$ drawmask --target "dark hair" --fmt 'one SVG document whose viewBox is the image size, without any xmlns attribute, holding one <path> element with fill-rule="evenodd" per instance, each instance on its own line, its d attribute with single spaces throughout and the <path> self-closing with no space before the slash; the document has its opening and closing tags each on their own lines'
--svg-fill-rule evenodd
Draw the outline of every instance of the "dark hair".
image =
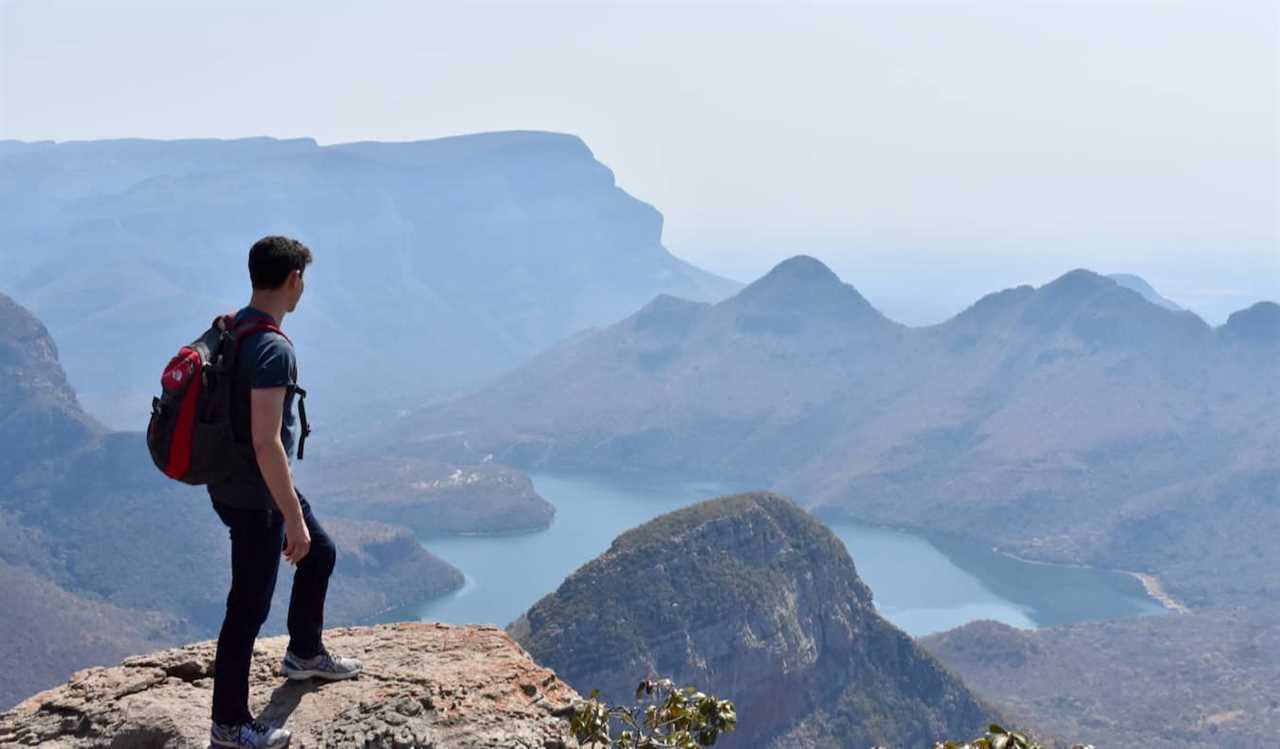
<svg viewBox="0 0 1280 749">
<path fill-rule="evenodd" d="M 312 253 L 305 245 L 294 239 L 282 236 L 275 235 L 264 237 L 256 242 L 250 250 L 248 264 L 252 285 L 255 290 L 269 290 L 279 288 L 286 280 L 292 271 L 302 271 L 312 262 Z"/>
</svg>

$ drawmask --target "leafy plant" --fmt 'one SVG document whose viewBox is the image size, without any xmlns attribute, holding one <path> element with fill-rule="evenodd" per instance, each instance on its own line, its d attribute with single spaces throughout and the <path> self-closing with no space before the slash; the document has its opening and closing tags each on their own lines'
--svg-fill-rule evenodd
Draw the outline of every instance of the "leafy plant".
<svg viewBox="0 0 1280 749">
<path fill-rule="evenodd" d="M 691 687 L 677 688 L 670 679 L 641 681 L 635 693 L 636 705 L 632 707 L 612 706 L 598 699 L 599 690 L 592 690 L 590 697 L 575 706 L 570 728 L 579 742 L 589 747 L 601 746 L 610 749 L 697 749 L 714 745 L 721 734 L 735 731 L 737 720 L 736 711 L 732 702 L 704 694 Z M 992 724 L 983 736 L 967 741 L 944 741 L 935 743 L 932 749 L 1047 749 L 1027 735 Z M 1075 744 L 1071 749 L 1095 749 L 1092 745 Z M 615 723 L 623 727 L 615 739 L 612 732 Z"/>
<path fill-rule="evenodd" d="M 695 749 L 714 745 L 720 735 L 735 730 L 737 721 L 735 708 L 732 702 L 704 694 L 691 687 L 676 688 L 671 679 L 643 680 L 636 689 L 635 698 L 637 703 L 634 707 L 611 706 L 598 699 L 598 690 L 592 690 L 590 697 L 577 705 L 571 723 L 571 728 L 579 742 L 591 747 L 598 745 L 615 749 Z M 615 722 L 621 730 L 615 740 L 612 734 Z"/>
<path fill-rule="evenodd" d="M 935 743 L 934 749 L 1045 749 L 1024 733 L 1008 731 L 1000 726 L 992 723 L 984 736 L 965 742 L 948 741 Z M 1093 749 L 1092 745 L 1075 745 L 1071 749 Z"/>
</svg>

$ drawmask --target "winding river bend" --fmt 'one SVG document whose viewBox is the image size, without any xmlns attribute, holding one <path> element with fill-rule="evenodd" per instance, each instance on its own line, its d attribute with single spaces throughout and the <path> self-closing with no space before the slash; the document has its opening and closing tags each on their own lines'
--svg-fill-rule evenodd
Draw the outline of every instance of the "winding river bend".
<svg viewBox="0 0 1280 749">
<path fill-rule="evenodd" d="M 879 612 L 914 637 L 941 631 L 978 619 L 992 619 L 1025 629 L 1087 620 L 1152 615 L 1165 611 L 1133 576 L 1117 572 L 1023 562 L 988 549 L 948 543 L 939 544 L 909 533 L 839 523 L 830 527 L 845 542 L 861 576 L 873 592 Z M 505 627 L 581 565 L 603 552 L 617 535 L 659 515 L 702 500 L 736 491 L 729 483 L 620 481 L 584 475 L 530 474 L 538 492 L 558 508 L 551 528 L 528 535 L 500 537 L 466 537 L 424 540 L 424 546 L 463 571 L 467 581 L 462 589 L 427 603 L 418 613 L 423 620 L 456 623 L 493 623 Z"/>
</svg>

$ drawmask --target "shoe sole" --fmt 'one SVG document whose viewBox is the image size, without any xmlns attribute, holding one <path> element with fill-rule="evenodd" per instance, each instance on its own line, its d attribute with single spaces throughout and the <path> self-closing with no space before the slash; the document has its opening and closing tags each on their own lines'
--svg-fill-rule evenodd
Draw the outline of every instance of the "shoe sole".
<svg viewBox="0 0 1280 749">
<path fill-rule="evenodd" d="M 290 680 L 304 680 L 312 678 L 318 678 L 328 681 L 337 681 L 349 679 L 359 675 L 362 671 L 357 671 L 339 674 L 327 671 L 309 670 L 299 670 L 285 669 L 282 674 Z"/>
</svg>

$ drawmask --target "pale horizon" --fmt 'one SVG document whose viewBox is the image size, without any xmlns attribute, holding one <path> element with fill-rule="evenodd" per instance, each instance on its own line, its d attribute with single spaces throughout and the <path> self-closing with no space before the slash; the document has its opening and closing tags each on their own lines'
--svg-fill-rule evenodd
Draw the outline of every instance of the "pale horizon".
<svg viewBox="0 0 1280 749">
<path fill-rule="evenodd" d="M 420 140 L 502 130 L 542 130 L 576 135 L 612 170 L 623 190 L 663 212 L 665 245 L 675 256 L 746 283 L 793 254 L 817 256 L 892 318 L 913 325 L 941 321 L 988 292 L 1021 284 L 1040 285 L 1074 268 L 1140 275 L 1161 293 L 1215 324 L 1261 299 L 1280 300 L 1280 249 L 1277 126 L 1277 10 L 1272 3 L 1085 3 L 1012 7 L 999 3 L 857 3 L 835 6 L 612 4 L 606 5 L 470 4 L 354 6 L 286 3 L 272 7 L 150 2 L 100 3 L 4 0 L 0 17 L 0 139 L 51 140 L 312 137 L 319 143 Z"/>
</svg>

